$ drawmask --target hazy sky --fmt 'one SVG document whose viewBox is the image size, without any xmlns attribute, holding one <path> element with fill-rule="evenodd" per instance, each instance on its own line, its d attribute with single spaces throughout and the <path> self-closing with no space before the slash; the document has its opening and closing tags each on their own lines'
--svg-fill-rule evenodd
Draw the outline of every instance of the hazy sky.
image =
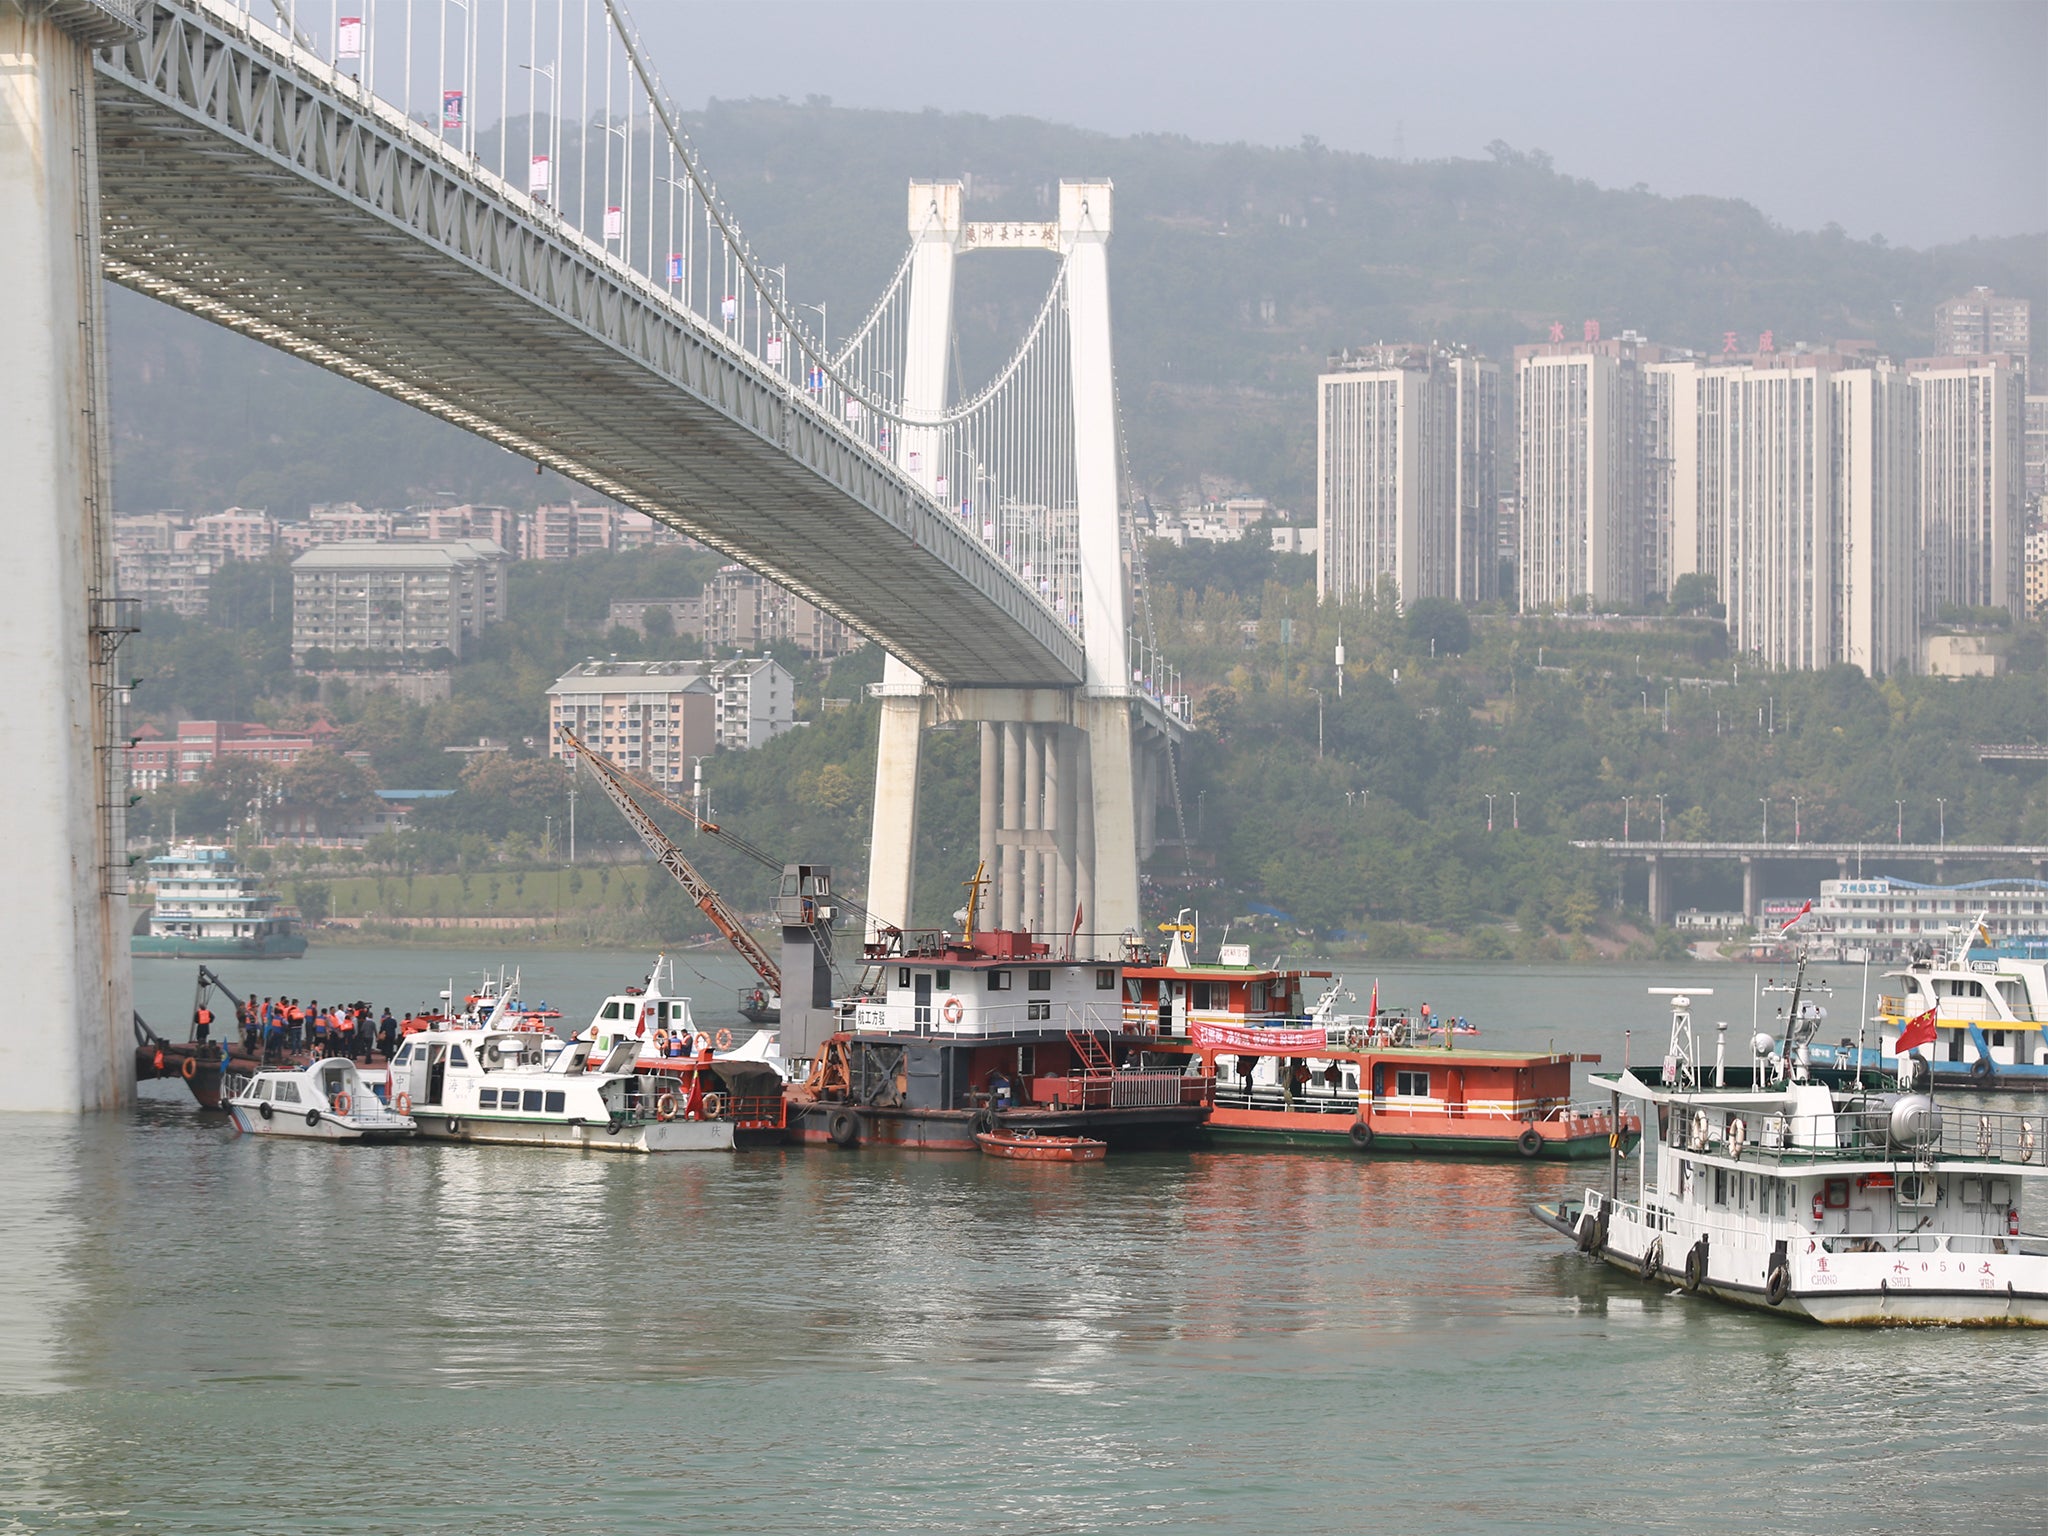
<svg viewBox="0 0 2048 1536">
<path fill-rule="evenodd" d="M 1606 185 L 1740 196 L 1794 228 L 1839 223 L 1853 234 L 1915 245 L 2048 229 L 2048 1 L 1887 3 L 1785 0 L 1773 4 L 1622 0 L 1605 3 L 1305 3 L 1199 0 L 635 0 L 632 8 L 671 92 L 687 106 L 715 97 L 828 95 L 840 105 L 1029 115 L 1117 133 L 1169 130 L 1202 139 L 1288 144 L 1313 133 L 1331 147 L 1415 158 L 1479 157 L 1490 140 L 1549 151 L 1560 170 Z M 715 175 L 717 146 L 701 146 Z"/>
</svg>

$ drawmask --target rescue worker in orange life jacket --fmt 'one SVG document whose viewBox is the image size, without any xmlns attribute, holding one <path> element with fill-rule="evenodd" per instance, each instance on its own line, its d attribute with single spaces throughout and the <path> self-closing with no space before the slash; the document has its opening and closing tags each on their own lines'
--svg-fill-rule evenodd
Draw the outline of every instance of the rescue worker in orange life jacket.
<svg viewBox="0 0 2048 1536">
<path fill-rule="evenodd" d="M 208 1043 L 213 1017 L 212 1010 L 202 1002 L 195 1011 L 194 1020 L 194 1041 L 202 1045 Z"/>
</svg>

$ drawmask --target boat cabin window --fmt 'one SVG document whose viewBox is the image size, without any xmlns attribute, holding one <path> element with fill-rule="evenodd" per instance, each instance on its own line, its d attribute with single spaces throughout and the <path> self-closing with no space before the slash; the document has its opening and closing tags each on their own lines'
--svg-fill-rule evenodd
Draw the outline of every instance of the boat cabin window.
<svg viewBox="0 0 2048 1536">
<path fill-rule="evenodd" d="M 912 985 L 912 975 L 911 968 L 907 966 L 899 967 L 898 986 L 906 989 Z"/>
<path fill-rule="evenodd" d="M 1224 1006 L 1219 1002 L 1212 1002 L 1212 985 L 1203 981 L 1190 984 L 1189 1005 L 1194 1010 L 1207 1010 Z M 1214 990 L 1227 996 L 1227 988 L 1219 986 Z"/>
<path fill-rule="evenodd" d="M 1727 1170 L 1717 1167 L 1713 1170 L 1713 1203 L 1718 1206 L 1725 1206 L 1728 1202 L 1728 1181 Z"/>
<path fill-rule="evenodd" d="M 565 1108 L 565 1091 L 549 1091 L 545 1093 L 544 1111 L 551 1113 L 562 1113 Z"/>
<path fill-rule="evenodd" d="M 1116 978 L 1115 971 L 1110 968 L 1098 968 L 1095 972 L 1095 988 L 1099 991 L 1113 991 L 1116 987 Z"/>
<path fill-rule="evenodd" d="M 1028 972 L 1027 978 L 1028 990 L 1035 991 L 1050 991 L 1052 973 L 1050 969 L 1033 969 Z"/>
<path fill-rule="evenodd" d="M 449 1050 L 448 1061 L 451 1066 L 465 1067 L 469 1064 L 465 1053 L 460 1045 L 452 1045 Z"/>
<path fill-rule="evenodd" d="M 300 1097 L 297 1083 L 289 1080 L 281 1080 L 276 1083 L 275 1096 L 277 1102 L 286 1103 L 294 1103 L 299 1102 Z"/>
<path fill-rule="evenodd" d="M 254 1085 L 251 1096 L 260 1101 L 270 1100 L 272 1092 L 272 1082 L 267 1079 L 261 1079 Z"/>
<path fill-rule="evenodd" d="M 1027 1002 L 1027 1021 L 1050 1021 L 1052 1005 L 1049 999 L 1032 999 Z"/>
<path fill-rule="evenodd" d="M 625 1020 L 635 1019 L 637 1006 L 633 1001 L 626 1001 L 620 1004 L 620 1017 Z"/>
<path fill-rule="evenodd" d="M 498 1090 L 494 1088 L 482 1088 L 479 1093 L 479 1108 L 496 1108 L 498 1100 Z"/>
<path fill-rule="evenodd" d="M 608 1020 L 616 1020 L 619 1016 L 619 1003 L 615 1000 L 610 1000 L 604 1006 L 599 1017 Z"/>
<path fill-rule="evenodd" d="M 1427 1098 L 1430 1092 L 1430 1074 L 1426 1071 L 1397 1071 L 1396 1076 L 1395 1096 L 1403 1098 Z"/>
<path fill-rule="evenodd" d="M 1981 985 L 1976 980 L 1940 978 L 1936 982 L 1937 995 L 1959 997 L 1980 998 L 1984 995 Z"/>
<path fill-rule="evenodd" d="M 1017 1071 L 1020 1077 L 1029 1077 L 1035 1074 L 1035 1046 L 1023 1045 L 1017 1048 Z"/>
<path fill-rule="evenodd" d="M 543 1102 L 543 1092 L 539 1090 L 525 1090 L 523 1097 L 522 1109 L 533 1112 L 541 1111 Z"/>
<path fill-rule="evenodd" d="M 396 1066 L 403 1065 L 411 1060 L 413 1046 L 409 1043 L 400 1047 L 396 1055 L 392 1058 L 391 1065 Z"/>
<path fill-rule="evenodd" d="M 1013 978 L 1009 970 L 992 970 L 987 973 L 987 990 L 994 992 L 1011 990 Z"/>
</svg>

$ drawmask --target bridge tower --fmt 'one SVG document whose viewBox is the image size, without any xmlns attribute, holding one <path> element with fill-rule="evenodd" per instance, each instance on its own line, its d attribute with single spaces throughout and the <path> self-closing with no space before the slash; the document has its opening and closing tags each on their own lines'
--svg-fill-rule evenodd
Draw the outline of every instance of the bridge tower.
<svg viewBox="0 0 2048 1536">
<path fill-rule="evenodd" d="M 0 662 L 13 684 L 0 692 L 0 729 L 11 748 L 0 761 L 0 803 L 7 807 L 9 878 L 0 897 L 0 949 L 7 957 L 8 1006 L 0 1024 L 0 1110 L 71 1111 L 117 1106 L 128 1097 L 131 1001 L 124 824 L 125 776 L 113 651 L 128 628 L 113 592 L 92 49 L 140 35 L 127 6 L 112 0 L 0 0 L 0 316 L 0 463 L 7 466 L 6 526 L 10 589 L 0 608 Z"/>
<path fill-rule="evenodd" d="M 1062 182 L 1057 221 L 971 223 L 962 219 L 959 183 L 913 183 L 908 205 L 913 254 L 903 404 L 906 417 L 940 413 L 947 404 L 954 261 L 963 253 L 1007 249 L 1048 249 L 1067 259 L 1070 393 L 1085 675 L 1080 687 L 935 687 L 892 656 L 879 691 L 882 713 L 875 793 L 868 904 L 878 923 L 907 926 L 912 913 L 920 736 L 935 724 L 973 724 L 980 737 L 979 855 L 994 876 L 992 919 L 1003 926 L 1059 935 L 1078 924 L 1093 935 L 1138 929 L 1140 840 L 1151 824 L 1142 790 L 1158 786 L 1152 760 L 1162 746 L 1146 737 L 1142 701 L 1132 686 L 1128 646 L 1128 600 L 1122 555 L 1107 259 L 1112 189 L 1108 181 Z M 908 427 L 895 446 L 899 467 L 931 488 L 939 456 L 928 448 L 929 431 Z"/>
</svg>

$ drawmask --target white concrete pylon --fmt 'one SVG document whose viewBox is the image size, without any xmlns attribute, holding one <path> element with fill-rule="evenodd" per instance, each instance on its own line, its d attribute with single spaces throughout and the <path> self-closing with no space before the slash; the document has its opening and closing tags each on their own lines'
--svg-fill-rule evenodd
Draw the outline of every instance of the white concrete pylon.
<svg viewBox="0 0 2048 1536">
<path fill-rule="evenodd" d="M 102 848 L 102 798 L 111 796 L 107 718 L 95 696 L 93 599 L 113 596 L 107 501 L 94 78 L 90 48 L 41 6 L 0 0 L 0 292 L 0 460 L 7 468 L 8 601 L 0 605 L 0 652 L 10 677 L 33 682 L 5 690 L 0 727 L 17 747 L 0 765 L 0 802 L 8 807 L 9 853 L 16 872 L 0 902 L 11 1005 L 0 1023 L 0 1110 L 75 1112 L 127 1103 L 133 1084 L 132 998 L 126 897 L 109 893 L 109 861 L 125 861 L 125 848 Z"/>
</svg>

